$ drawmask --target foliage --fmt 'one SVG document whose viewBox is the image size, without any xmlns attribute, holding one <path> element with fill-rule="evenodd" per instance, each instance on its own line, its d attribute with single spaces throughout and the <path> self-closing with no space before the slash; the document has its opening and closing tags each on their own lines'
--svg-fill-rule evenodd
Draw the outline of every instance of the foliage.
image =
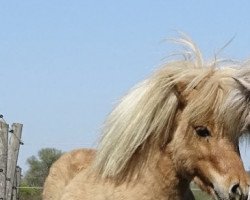
<svg viewBox="0 0 250 200">
<path fill-rule="evenodd" d="M 38 153 L 38 157 L 34 156 L 29 157 L 27 161 L 29 168 L 24 177 L 22 180 L 21 185 L 22 188 L 19 190 L 20 200 L 41 200 L 42 188 L 45 180 L 48 175 L 51 165 L 62 155 L 62 151 L 52 148 L 43 148 L 45 149 L 41 149 Z"/>
<path fill-rule="evenodd" d="M 42 190 L 40 189 L 33 188 L 29 188 L 29 185 L 25 182 L 23 181 L 20 186 L 22 188 L 20 189 L 19 190 L 19 199 L 22 200 L 42 200 Z"/>
</svg>

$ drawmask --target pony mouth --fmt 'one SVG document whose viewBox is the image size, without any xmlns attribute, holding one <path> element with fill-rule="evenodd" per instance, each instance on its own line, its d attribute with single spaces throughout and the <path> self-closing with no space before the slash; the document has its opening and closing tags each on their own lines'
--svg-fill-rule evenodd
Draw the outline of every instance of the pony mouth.
<svg viewBox="0 0 250 200">
<path fill-rule="evenodd" d="M 232 200 L 234 199 L 228 198 L 222 198 L 220 194 L 215 188 L 212 183 L 206 186 L 209 192 L 208 192 L 214 200 Z"/>
<path fill-rule="evenodd" d="M 213 183 L 206 177 L 200 174 L 198 175 L 200 176 L 196 176 L 200 179 L 201 183 L 198 183 L 198 184 L 202 190 L 209 194 L 213 199 L 218 200 L 232 200 L 228 198 L 229 199 L 222 198 L 219 191 L 216 190 Z"/>
<path fill-rule="evenodd" d="M 201 190 L 206 192 L 208 194 L 215 200 L 246 200 L 247 198 L 246 199 L 242 197 L 236 196 L 238 197 L 234 197 L 229 194 L 225 194 L 221 192 L 220 187 L 217 187 L 217 184 L 214 184 L 209 178 L 199 171 L 198 172 L 196 175 L 197 178 L 195 182 L 196 182 L 201 189 Z"/>
<path fill-rule="evenodd" d="M 226 197 L 218 190 L 216 190 L 216 189 L 212 183 L 208 184 L 207 186 L 204 186 L 208 188 L 206 189 L 210 192 L 208 192 L 212 197 L 215 200 L 249 200 L 250 198 L 248 196 L 242 197 L 244 196 L 237 196 L 225 195 L 228 197 Z"/>
</svg>

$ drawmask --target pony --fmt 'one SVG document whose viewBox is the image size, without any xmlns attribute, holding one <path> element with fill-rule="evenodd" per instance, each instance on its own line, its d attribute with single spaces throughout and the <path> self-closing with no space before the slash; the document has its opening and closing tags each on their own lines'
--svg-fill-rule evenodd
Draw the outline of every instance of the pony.
<svg viewBox="0 0 250 200">
<path fill-rule="evenodd" d="M 45 183 L 43 195 L 43 200 L 134 200 L 139 199 L 143 200 L 194 199 L 188 184 L 194 179 L 212 195 L 214 199 L 225 200 L 248 199 L 250 180 L 244 168 L 239 151 L 239 138 L 248 131 L 250 119 L 250 69 L 247 63 L 225 62 L 218 60 L 210 62 L 204 62 L 200 51 L 194 43 L 188 38 L 181 38 L 180 41 L 188 50 L 183 59 L 168 62 L 143 81 L 130 90 L 121 100 L 107 118 L 102 133 L 96 152 L 92 150 L 82 150 L 67 154 L 58 160 L 52 167 Z"/>
</svg>

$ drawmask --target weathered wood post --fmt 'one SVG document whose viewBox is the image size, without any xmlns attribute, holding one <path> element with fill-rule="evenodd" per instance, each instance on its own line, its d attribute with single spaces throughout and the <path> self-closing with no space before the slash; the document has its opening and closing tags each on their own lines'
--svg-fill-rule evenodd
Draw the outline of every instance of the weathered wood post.
<svg viewBox="0 0 250 200">
<path fill-rule="evenodd" d="M 19 193 L 19 189 L 21 178 L 21 169 L 18 165 L 16 168 L 16 169 L 14 181 L 12 194 L 13 196 L 12 195 L 12 200 L 18 200 L 19 198 L 18 193 L 19 195 L 18 191 Z"/>
<path fill-rule="evenodd" d="M 6 184 L 7 166 L 8 148 L 8 132 L 9 126 L 5 122 L 1 122 L 0 120 L 0 200 L 6 200 Z"/>
<path fill-rule="evenodd" d="M 15 173 L 12 187 L 12 193 L 11 197 L 12 195 L 11 200 L 16 200 L 17 196 L 17 188 L 16 187 L 17 183 L 16 180 L 17 182 L 16 175 L 16 171 Z"/>
<path fill-rule="evenodd" d="M 13 187 L 12 194 L 12 200 L 18 200 L 18 195 L 19 189 L 18 189 L 20 184 L 21 178 L 21 169 L 18 165 L 16 168 L 14 182 L 12 189 Z"/>
<path fill-rule="evenodd" d="M 12 123 L 12 129 L 10 132 L 12 133 L 10 137 L 8 151 L 7 171 L 7 176 L 6 195 L 6 200 L 11 200 L 12 198 L 12 193 L 14 182 L 16 168 L 19 149 L 21 141 L 22 127 L 23 125 L 18 123 L 14 123 L 13 125 Z"/>
<path fill-rule="evenodd" d="M 17 196 L 16 199 L 12 199 L 15 200 L 19 200 L 19 189 L 21 181 L 22 169 L 18 166 L 17 165 L 16 172 L 16 188 L 17 188 L 16 192 Z"/>
</svg>

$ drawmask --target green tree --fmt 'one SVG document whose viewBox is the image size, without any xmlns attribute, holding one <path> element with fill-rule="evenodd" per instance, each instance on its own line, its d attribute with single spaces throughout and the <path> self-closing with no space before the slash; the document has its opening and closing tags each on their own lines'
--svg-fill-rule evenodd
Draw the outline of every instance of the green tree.
<svg viewBox="0 0 250 200">
<path fill-rule="evenodd" d="M 27 161 L 29 168 L 24 177 L 22 180 L 21 186 L 25 188 L 20 189 L 20 200 L 40 200 L 41 198 L 42 189 L 45 180 L 48 175 L 51 165 L 62 155 L 62 151 L 52 148 L 43 148 L 45 149 L 41 149 L 38 153 L 38 157 L 34 156 L 29 157 Z M 34 188 L 34 187 L 38 187 L 39 188 Z"/>
<path fill-rule="evenodd" d="M 29 158 L 28 158 L 27 162 L 29 166 L 29 170 L 27 172 L 25 176 L 25 179 L 26 183 L 30 186 L 38 186 L 42 187 L 47 176 L 48 176 L 49 170 L 52 164 L 62 155 L 62 151 L 52 148 L 43 148 L 45 149 L 41 149 L 38 153 L 38 158 L 34 156 L 32 156 Z"/>
</svg>

